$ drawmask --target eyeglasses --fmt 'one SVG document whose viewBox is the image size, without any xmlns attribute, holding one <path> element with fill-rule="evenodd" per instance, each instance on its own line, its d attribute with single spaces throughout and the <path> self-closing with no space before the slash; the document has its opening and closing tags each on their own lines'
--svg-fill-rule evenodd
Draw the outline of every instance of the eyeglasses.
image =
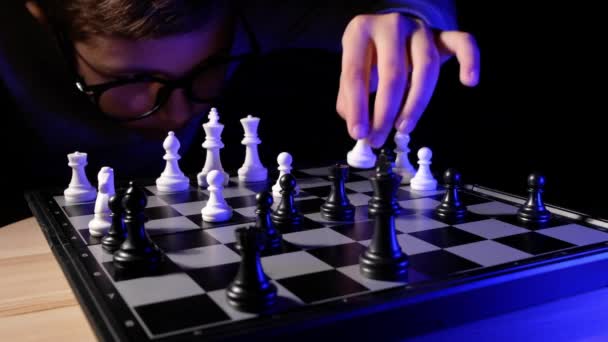
<svg viewBox="0 0 608 342">
<path fill-rule="evenodd" d="M 91 85 L 86 84 L 81 76 L 76 72 L 76 56 L 80 57 L 83 61 L 88 64 L 86 60 L 77 54 L 73 46 L 67 39 L 65 35 L 55 30 L 60 49 L 72 67 L 78 90 L 87 95 L 97 107 L 100 113 L 114 120 L 123 122 L 139 120 L 147 117 L 155 113 L 166 104 L 173 92 L 178 89 L 183 89 L 185 97 L 194 103 L 220 105 L 222 101 L 222 85 L 226 75 L 238 67 L 240 63 L 253 59 L 259 55 L 259 45 L 249 25 L 243 16 L 238 14 L 253 52 L 234 56 L 214 56 L 202 62 L 182 78 L 170 80 L 143 74 L 99 84 Z"/>
<path fill-rule="evenodd" d="M 221 103 L 222 85 L 226 74 L 237 67 L 240 62 L 254 58 L 254 53 L 236 56 L 224 57 L 216 57 L 205 61 L 183 78 L 170 80 L 148 75 L 137 75 L 132 77 L 119 79 L 105 83 L 93 85 L 86 85 L 80 76 L 76 84 L 77 88 L 88 96 L 97 106 L 101 112 L 118 121 L 132 121 L 142 119 L 153 114 L 166 104 L 174 90 L 183 88 L 185 97 L 194 103 L 205 103 L 217 105 Z"/>
</svg>

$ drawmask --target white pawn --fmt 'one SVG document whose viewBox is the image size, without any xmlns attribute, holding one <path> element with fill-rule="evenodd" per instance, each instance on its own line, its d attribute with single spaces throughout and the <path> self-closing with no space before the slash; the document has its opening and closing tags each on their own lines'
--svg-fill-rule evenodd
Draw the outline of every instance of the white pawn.
<svg viewBox="0 0 608 342">
<path fill-rule="evenodd" d="M 244 137 L 241 143 L 246 146 L 246 154 L 244 163 L 240 169 L 239 167 L 238 174 L 239 180 L 245 182 L 258 182 L 265 181 L 267 178 L 268 172 L 259 159 L 259 154 L 257 146 L 261 143 L 257 133 L 260 119 L 249 114 L 247 117 L 240 120 L 244 130 Z"/>
<path fill-rule="evenodd" d="M 216 108 L 211 108 L 209 115 L 208 114 L 209 121 L 203 125 L 206 136 L 205 140 L 201 146 L 207 150 L 205 163 L 203 169 L 197 176 L 198 185 L 202 187 L 208 187 L 207 178 L 208 173 L 213 170 L 218 170 L 224 174 L 224 186 L 228 185 L 229 179 L 229 175 L 224 170 L 221 163 L 220 154 L 220 149 L 224 147 L 224 145 L 221 139 L 221 135 L 224 128 L 223 124 L 219 123 L 219 115 Z"/>
<path fill-rule="evenodd" d="M 396 158 L 395 163 L 394 172 L 398 174 L 402 177 L 402 184 L 408 184 L 415 175 L 417 170 L 411 164 L 408 156 L 410 151 L 409 146 L 410 138 L 409 134 L 399 133 L 401 132 L 396 132 L 394 140 L 396 145 L 394 152 L 396 153 Z"/>
<path fill-rule="evenodd" d="M 353 149 L 347 153 L 347 162 L 350 166 L 361 169 L 368 169 L 374 167 L 376 163 L 377 158 L 368 142 L 364 139 L 359 139 Z"/>
<path fill-rule="evenodd" d="M 430 168 L 432 156 L 432 151 L 428 147 L 424 147 L 419 150 L 417 154 L 419 167 L 414 177 L 410 180 L 410 185 L 413 190 L 425 191 L 434 190 L 436 189 L 437 183 L 433 176 Z"/>
<path fill-rule="evenodd" d="M 180 146 L 180 142 L 175 136 L 174 132 L 170 131 L 167 137 L 164 141 L 163 146 L 166 152 L 163 158 L 166 160 L 166 166 L 160 177 L 156 179 L 156 185 L 158 190 L 162 192 L 176 192 L 183 191 L 189 188 L 189 180 L 180 169 L 178 162 L 181 157 L 178 153 Z"/>
<path fill-rule="evenodd" d="M 68 155 L 68 164 L 72 169 L 72 176 L 68 188 L 64 190 L 64 195 L 66 203 L 73 203 L 86 202 L 94 200 L 97 194 L 97 192 L 88 179 L 86 175 L 85 168 L 88 163 L 87 158 L 87 153 L 83 153 L 77 151 Z"/>
<path fill-rule="evenodd" d="M 205 206 L 201 211 L 203 220 L 207 222 L 221 222 L 229 220 L 232 215 L 232 208 L 228 205 L 223 196 L 223 185 L 224 177 L 223 173 L 217 170 L 212 170 L 207 176 L 209 198 Z"/>
<path fill-rule="evenodd" d="M 279 175 L 276 182 L 272 187 L 272 191 L 273 197 L 280 197 L 282 196 L 280 192 L 281 190 L 280 183 L 280 179 L 283 175 L 291 173 L 293 159 L 291 155 L 287 152 L 283 152 L 278 155 L 277 160 L 278 165 Z M 299 192 L 299 187 L 297 184 L 296 186 L 294 195 L 297 195 Z"/>
<path fill-rule="evenodd" d="M 94 237 L 101 237 L 105 235 L 111 226 L 111 211 L 109 207 L 109 198 L 115 194 L 114 181 L 114 170 L 109 167 L 102 167 L 98 175 L 98 190 L 99 192 L 96 199 L 94 211 L 94 218 L 89 222 L 88 226 L 90 235 Z"/>
</svg>

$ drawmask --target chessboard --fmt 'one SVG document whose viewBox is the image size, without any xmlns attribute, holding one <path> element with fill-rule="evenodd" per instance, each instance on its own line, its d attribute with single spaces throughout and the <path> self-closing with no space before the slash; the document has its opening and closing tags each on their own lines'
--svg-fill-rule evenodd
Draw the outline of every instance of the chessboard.
<svg viewBox="0 0 608 342">
<path fill-rule="evenodd" d="M 198 186 L 196 177 L 190 177 L 190 188 L 171 194 L 159 191 L 153 180 L 136 180 L 146 194 L 146 232 L 165 257 L 164 264 L 152 274 L 122 273 L 114 266 L 111 254 L 102 248 L 101 239 L 91 236 L 87 225 L 93 219 L 95 201 L 68 205 L 61 189 L 44 189 L 26 194 L 28 201 L 94 330 L 101 340 L 153 341 L 277 338 L 300 339 L 342 337 L 386 340 L 396 336 L 405 337 L 467 321 L 477 319 L 604 286 L 608 280 L 608 222 L 547 204 L 552 219 L 540 226 L 529 226 L 517 221 L 516 212 L 526 199 L 477 185 L 464 184 L 459 197 L 471 215 L 455 223 L 433 214 L 446 192 L 442 184 L 432 191 L 416 191 L 406 184 L 400 185 L 395 195 L 401 209 L 395 220 L 396 239 L 409 260 L 406 278 L 398 281 L 373 280 L 362 275 L 359 262 L 374 234 L 374 221 L 368 213 L 373 190 L 370 178 L 375 170 L 352 169 L 345 184 L 346 194 L 355 208 L 354 219 L 346 222 L 325 220 L 319 211 L 331 189 L 328 166 L 291 170 L 300 189 L 294 203 L 304 218 L 298 230 L 283 232 L 280 249 L 262 252 L 260 258 L 264 271 L 278 290 L 278 301 L 270 311 L 259 314 L 240 311 L 229 305 L 226 298 L 226 289 L 236 276 L 241 259 L 236 243 L 235 230 L 255 224 L 256 194 L 268 190 L 275 180 L 270 177 L 268 182 L 242 183 L 234 172 L 223 192 L 226 202 L 235 210 L 228 221 L 212 223 L 202 220 L 201 211 L 209 197 L 209 191 Z M 126 180 L 116 180 L 117 188 L 126 186 Z"/>
</svg>

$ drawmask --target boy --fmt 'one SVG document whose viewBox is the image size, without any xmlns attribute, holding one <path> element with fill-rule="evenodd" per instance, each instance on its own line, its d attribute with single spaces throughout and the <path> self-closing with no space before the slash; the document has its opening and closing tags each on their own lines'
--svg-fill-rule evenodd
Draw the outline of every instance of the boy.
<svg viewBox="0 0 608 342">
<path fill-rule="evenodd" d="M 26 178 L 35 176 L 40 183 L 67 181 L 66 154 L 78 150 L 88 152 L 90 156 L 88 171 L 93 176 L 101 165 L 114 166 L 118 177 L 152 176 L 162 170 L 162 140 L 170 129 L 175 131 L 182 145 L 182 154 L 196 150 L 195 157 L 184 158 L 184 169 L 189 173 L 202 166 L 200 128 L 211 106 L 218 106 L 223 123 L 232 124 L 247 113 L 229 109 L 237 102 L 246 102 L 231 81 L 244 65 L 264 64 L 261 56 L 288 49 L 321 49 L 339 54 L 341 61 L 335 108 L 347 125 L 343 130 L 353 139 L 368 139 L 374 148 L 382 146 L 393 129 L 408 133 L 412 131 L 432 96 L 442 62 L 455 54 L 460 64 L 460 81 L 467 86 L 477 85 L 479 74 L 479 52 L 472 36 L 456 29 L 454 5 L 448 0 L 358 1 L 294 1 L 76 0 L 44 0 L 20 2 L 12 0 L 0 19 L 8 27 L 1 30 L 3 44 L 0 48 L 0 77 L 22 116 L 20 123 L 28 129 L 28 140 L 38 140 L 44 151 L 37 148 L 14 154 L 36 161 L 32 174 L 20 172 Z M 263 117 L 263 125 L 274 125 L 260 138 L 277 148 L 289 148 L 277 130 L 306 147 L 312 135 L 294 136 L 284 132 L 298 131 L 297 127 L 281 128 L 281 122 L 298 122 L 298 114 Z M 238 146 L 240 132 L 226 128 L 224 141 Z M 237 167 L 241 157 L 224 151 L 223 161 Z M 315 122 L 329 122 L 334 118 L 321 108 Z M 336 140 L 340 133 L 329 124 L 327 130 Z M 377 93 L 372 107 L 368 93 Z M 321 146 L 334 142 L 326 138 Z M 272 153 L 265 162 L 273 162 Z"/>
</svg>

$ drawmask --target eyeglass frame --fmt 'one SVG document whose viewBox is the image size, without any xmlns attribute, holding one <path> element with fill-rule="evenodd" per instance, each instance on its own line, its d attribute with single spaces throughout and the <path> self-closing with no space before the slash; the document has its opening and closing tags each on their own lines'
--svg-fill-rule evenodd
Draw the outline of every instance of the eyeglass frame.
<svg viewBox="0 0 608 342">
<path fill-rule="evenodd" d="M 120 122 L 131 122 L 146 118 L 157 112 L 167 102 L 174 90 L 179 89 L 185 89 L 185 94 L 188 99 L 196 103 L 221 103 L 221 95 L 205 99 L 196 98 L 192 93 L 192 85 L 195 79 L 207 69 L 220 65 L 250 60 L 260 55 L 260 49 L 259 44 L 245 17 L 240 12 L 236 15 L 241 20 L 251 47 L 252 52 L 231 56 L 213 56 L 202 61 L 186 75 L 178 79 L 167 79 L 145 74 L 139 74 L 132 77 L 120 78 L 107 82 L 87 86 L 82 76 L 78 72 L 76 66 L 76 58 L 78 54 L 74 47 L 65 34 L 56 29 L 53 30 L 61 52 L 68 63 L 75 80 L 74 84 L 78 91 L 86 95 L 95 105 L 100 114 L 109 119 Z M 100 103 L 100 99 L 104 92 L 117 87 L 129 84 L 141 83 L 144 82 L 155 82 L 162 85 L 156 93 L 155 103 L 152 109 L 133 118 L 118 118 L 102 110 Z M 86 64 L 85 59 L 81 57 Z"/>
</svg>

